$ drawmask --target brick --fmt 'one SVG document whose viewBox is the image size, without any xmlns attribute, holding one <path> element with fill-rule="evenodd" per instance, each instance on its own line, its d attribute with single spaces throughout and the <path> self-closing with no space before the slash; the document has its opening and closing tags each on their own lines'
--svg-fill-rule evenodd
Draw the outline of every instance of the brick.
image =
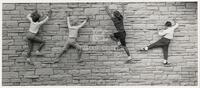
<svg viewBox="0 0 200 88">
<path fill-rule="evenodd" d="M 111 72 L 128 72 L 129 70 L 129 68 L 113 68 L 112 67 Z"/>
<path fill-rule="evenodd" d="M 159 7 L 159 11 L 168 11 L 168 7 Z"/>
<path fill-rule="evenodd" d="M 51 68 L 42 68 L 40 69 L 36 69 L 36 73 L 34 74 L 39 75 L 49 75 L 53 74 L 53 69 Z"/>
<path fill-rule="evenodd" d="M 90 74 L 91 72 L 91 70 L 80 70 L 80 74 Z"/>
<path fill-rule="evenodd" d="M 50 9 L 50 5 L 48 4 L 37 4 L 37 8 L 41 9 L 45 9 L 49 10 Z"/>
<path fill-rule="evenodd" d="M 2 72 L 2 78 L 18 78 L 18 73 L 16 72 Z"/>
<path fill-rule="evenodd" d="M 197 3 L 196 2 L 194 3 L 186 3 L 186 8 L 194 9 L 197 8 Z"/>
<path fill-rule="evenodd" d="M 26 28 L 30 27 L 30 23 L 19 23 L 19 27 L 28 27 Z"/>
<path fill-rule="evenodd" d="M 4 66 L 10 66 L 14 65 L 14 62 L 5 62 L 1 65 Z"/>
<path fill-rule="evenodd" d="M 168 75 L 168 77 L 166 78 L 171 79 L 179 79 L 180 77 L 180 75 Z"/>
<path fill-rule="evenodd" d="M 113 9 L 116 10 L 117 9 L 117 5 L 109 5 L 109 9 Z"/>
<path fill-rule="evenodd" d="M 3 4 L 3 10 L 14 10 L 15 8 L 15 4 Z"/>
<path fill-rule="evenodd" d="M 72 77 L 71 75 L 64 74 L 60 74 L 62 75 L 52 75 L 50 76 L 51 80 L 57 80 L 55 81 L 62 80 L 68 79 L 69 80 L 70 79 L 71 81 Z"/>
<path fill-rule="evenodd" d="M 3 21 L 3 26 L 6 27 L 18 27 L 18 25 L 17 21 L 5 21 L 4 23 Z"/>
<path fill-rule="evenodd" d="M 183 67 L 182 66 L 181 71 L 197 71 L 197 67 Z"/>
<path fill-rule="evenodd" d="M 94 15 L 99 14 L 99 8 L 86 8 L 85 10 L 85 14 L 88 15 Z"/>
<path fill-rule="evenodd" d="M 154 75 L 152 74 L 141 74 L 140 78 L 141 77 L 143 79 L 153 79 L 154 77 Z"/>
<path fill-rule="evenodd" d="M 43 30 L 47 30 L 51 31 L 56 30 L 58 31 L 59 30 L 59 26 L 57 25 L 43 25 L 42 28 L 43 26 Z"/>
</svg>

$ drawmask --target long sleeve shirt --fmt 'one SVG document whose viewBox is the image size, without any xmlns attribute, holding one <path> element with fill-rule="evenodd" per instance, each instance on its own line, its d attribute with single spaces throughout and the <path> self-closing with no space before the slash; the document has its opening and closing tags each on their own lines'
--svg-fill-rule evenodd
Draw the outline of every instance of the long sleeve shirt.
<svg viewBox="0 0 200 88">
<path fill-rule="evenodd" d="M 159 35 L 164 37 L 168 39 L 173 39 L 174 31 L 179 25 L 177 22 L 174 26 L 170 27 L 169 26 L 166 30 L 162 31 L 159 31 L 158 33 Z"/>
<path fill-rule="evenodd" d="M 37 33 L 39 30 L 40 26 L 46 22 L 49 18 L 48 16 L 43 20 L 39 22 L 33 22 L 32 17 L 31 19 L 31 14 L 28 14 L 27 17 L 31 23 L 30 22 L 30 26 L 29 31 L 32 33 Z"/>
</svg>

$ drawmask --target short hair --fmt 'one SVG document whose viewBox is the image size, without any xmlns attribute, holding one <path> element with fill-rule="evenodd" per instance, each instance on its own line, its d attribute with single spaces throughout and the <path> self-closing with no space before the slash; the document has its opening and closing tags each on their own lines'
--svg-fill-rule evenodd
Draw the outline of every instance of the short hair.
<svg viewBox="0 0 200 88">
<path fill-rule="evenodd" d="M 165 24 L 165 26 L 170 27 L 172 26 L 172 23 L 169 21 L 168 20 Z"/>
<path fill-rule="evenodd" d="M 31 14 L 31 19 L 32 17 L 33 22 L 35 22 L 39 21 L 40 17 L 41 17 L 40 14 L 39 14 L 36 12 L 35 12 Z"/>
</svg>

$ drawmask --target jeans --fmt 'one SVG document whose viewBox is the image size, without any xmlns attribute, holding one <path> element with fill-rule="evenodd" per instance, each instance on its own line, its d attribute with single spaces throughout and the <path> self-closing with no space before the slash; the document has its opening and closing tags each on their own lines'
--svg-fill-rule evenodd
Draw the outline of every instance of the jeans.
<svg viewBox="0 0 200 88">
<path fill-rule="evenodd" d="M 170 43 L 170 39 L 164 38 L 165 37 L 162 38 L 156 42 L 148 46 L 148 50 L 149 49 L 160 47 L 162 48 L 164 56 L 164 59 L 167 60 L 168 58 L 168 48 Z"/>
<path fill-rule="evenodd" d="M 28 50 L 27 57 L 30 57 L 31 56 L 31 52 L 33 49 L 33 43 L 40 43 L 40 45 L 38 49 L 36 50 L 40 51 L 44 45 L 45 44 L 45 40 L 44 42 L 39 36 L 38 38 L 37 34 L 29 32 L 27 35 L 26 40 L 27 38 L 28 43 L 28 47 L 29 49 Z"/>
</svg>

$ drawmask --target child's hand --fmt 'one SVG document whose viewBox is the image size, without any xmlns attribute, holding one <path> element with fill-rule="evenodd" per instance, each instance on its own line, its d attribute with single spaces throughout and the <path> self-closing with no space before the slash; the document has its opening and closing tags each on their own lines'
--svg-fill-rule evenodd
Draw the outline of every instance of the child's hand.
<svg viewBox="0 0 200 88">
<path fill-rule="evenodd" d="M 52 10 L 49 10 L 48 13 L 49 18 L 52 14 Z"/>
<path fill-rule="evenodd" d="M 106 9 L 108 9 L 108 6 L 105 6 Z"/>
<path fill-rule="evenodd" d="M 87 15 L 86 20 L 87 21 L 89 21 L 89 17 Z"/>
<path fill-rule="evenodd" d="M 69 18 L 70 15 L 71 17 L 70 12 L 66 12 L 66 13 Z"/>
<path fill-rule="evenodd" d="M 34 13 L 38 13 L 38 10 L 36 9 L 32 12 Z"/>
<path fill-rule="evenodd" d="M 173 19 L 174 23 L 176 23 L 176 18 Z"/>
</svg>

